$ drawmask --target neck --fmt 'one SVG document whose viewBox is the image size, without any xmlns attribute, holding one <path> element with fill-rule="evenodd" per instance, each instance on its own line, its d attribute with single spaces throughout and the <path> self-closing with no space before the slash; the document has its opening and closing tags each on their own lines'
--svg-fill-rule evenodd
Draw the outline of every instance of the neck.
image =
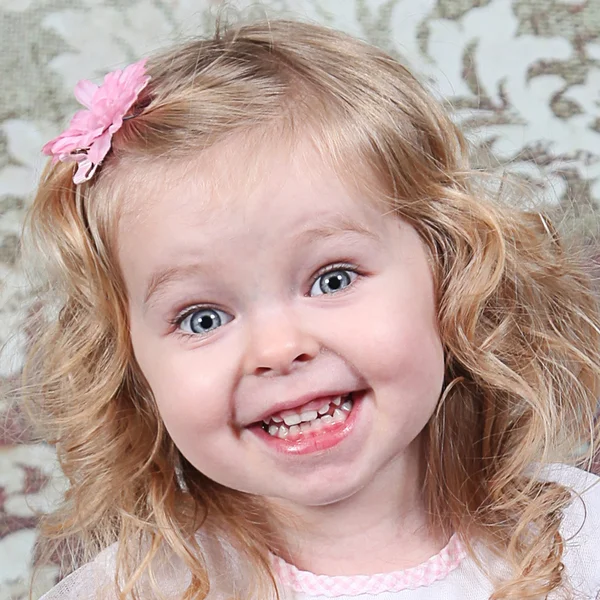
<svg viewBox="0 0 600 600">
<path fill-rule="evenodd" d="M 422 468 L 418 460 L 409 461 L 404 458 L 387 466 L 369 485 L 343 500 L 324 506 L 290 506 L 280 501 L 273 501 L 289 515 L 280 529 L 285 543 L 282 558 L 299 568 L 316 574 L 339 575 L 366 575 L 405 569 L 420 564 L 441 550 L 448 541 L 430 527 L 424 505 L 422 493 Z"/>
</svg>

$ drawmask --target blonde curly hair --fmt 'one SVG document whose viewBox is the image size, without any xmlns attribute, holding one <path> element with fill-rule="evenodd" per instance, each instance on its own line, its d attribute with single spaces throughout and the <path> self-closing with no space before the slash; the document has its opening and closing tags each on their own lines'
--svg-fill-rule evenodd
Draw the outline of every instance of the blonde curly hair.
<svg viewBox="0 0 600 600">
<path fill-rule="evenodd" d="M 42 534 L 53 540 L 78 539 L 74 563 L 112 542 L 117 542 L 121 598 L 140 596 L 135 587 L 165 545 L 185 562 L 192 576 L 184 598 L 205 598 L 209 590 L 208 559 L 194 534 L 208 519 L 253 569 L 252 589 L 242 595 L 266 598 L 278 595 L 268 556 L 277 548 L 277 536 L 259 499 L 223 487 L 200 474 L 181 456 L 163 426 L 149 388 L 133 357 L 128 330 L 127 298 L 116 258 L 115 232 L 120 213 L 122 164 L 152 164 L 191 157 L 229 136 L 277 125 L 291 136 L 310 133 L 347 182 L 363 188 L 416 229 L 431 255 L 440 331 L 446 354 L 445 391 L 426 429 L 426 472 L 424 488 L 432 525 L 460 536 L 474 557 L 473 540 L 481 541 L 508 561 L 512 575 L 496 584 L 493 600 L 536 598 L 567 586 L 562 573 L 561 511 L 571 499 L 567 488 L 540 480 L 536 468 L 557 460 L 581 464 L 598 439 L 594 419 L 600 383 L 598 302 L 579 258 L 564 249 L 548 218 L 540 212 L 508 208 L 493 198 L 470 168 L 464 139 L 447 114 L 407 69 L 378 49 L 344 35 L 312 24 L 271 20 L 218 31 L 212 39 L 193 41 L 150 59 L 146 68 L 152 78 L 129 119 L 113 140 L 113 148 L 93 181 L 75 187 L 72 166 L 61 164 L 47 167 L 27 222 L 27 239 L 39 249 L 47 284 L 41 295 L 42 305 L 56 307 L 55 318 L 40 310 L 36 330 L 42 333 L 28 352 L 24 388 L 28 409 L 46 440 L 53 444 L 71 486 L 61 508 L 41 521 Z"/>
</svg>

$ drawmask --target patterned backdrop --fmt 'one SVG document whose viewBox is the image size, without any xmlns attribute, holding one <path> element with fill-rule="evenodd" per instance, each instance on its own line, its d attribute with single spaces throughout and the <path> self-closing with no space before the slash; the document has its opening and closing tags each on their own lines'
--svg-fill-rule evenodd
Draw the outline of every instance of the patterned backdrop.
<svg viewBox="0 0 600 600">
<path fill-rule="evenodd" d="M 440 97 L 449 100 L 473 143 L 475 162 L 502 171 L 511 170 L 565 212 L 567 224 L 576 221 L 590 234 L 597 228 L 596 210 L 600 199 L 600 0 L 269 0 L 258 7 L 256 2 L 236 2 L 245 17 L 282 15 L 312 19 L 348 31 L 385 48 L 418 71 Z M 47 509 L 59 499 L 64 488 L 51 448 L 33 443 L 7 393 L 19 370 L 26 333 L 17 325 L 27 312 L 27 284 L 17 265 L 20 226 L 44 161 L 39 151 L 43 143 L 59 132 L 75 109 L 72 88 L 79 78 L 99 79 L 105 72 L 132 61 L 173 40 L 210 30 L 219 1 L 201 0 L 0 0 L 0 303 L 0 481 L 0 600 L 24 598 L 36 538 L 34 512 Z M 40 589 L 50 586 L 58 571 L 50 566 L 42 572 Z"/>
</svg>

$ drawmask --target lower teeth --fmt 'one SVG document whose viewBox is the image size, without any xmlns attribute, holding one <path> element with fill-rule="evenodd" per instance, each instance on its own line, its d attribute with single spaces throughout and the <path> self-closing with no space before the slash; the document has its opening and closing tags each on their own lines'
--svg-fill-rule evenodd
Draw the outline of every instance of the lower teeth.
<svg viewBox="0 0 600 600">
<path fill-rule="evenodd" d="M 308 422 L 303 422 L 298 425 L 293 425 L 289 427 L 283 424 L 271 424 L 262 428 L 272 437 L 278 437 L 282 439 L 299 437 L 305 434 L 315 432 L 321 430 L 324 426 L 345 422 L 353 406 L 353 400 L 349 399 L 341 404 L 339 408 L 335 408 L 332 415 L 326 414 Z"/>
</svg>

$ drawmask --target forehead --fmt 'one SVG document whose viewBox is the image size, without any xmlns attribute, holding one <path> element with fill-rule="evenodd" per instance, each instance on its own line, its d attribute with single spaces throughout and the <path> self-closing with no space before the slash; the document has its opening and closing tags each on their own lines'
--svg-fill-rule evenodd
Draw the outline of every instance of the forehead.
<svg viewBox="0 0 600 600">
<path fill-rule="evenodd" d="M 218 144 L 187 160 L 174 163 L 162 162 L 138 166 L 129 178 L 132 183 L 124 193 L 118 234 L 121 241 L 131 236 L 132 228 L 152 229 L 158 226 L 211 228 L 217 235 L 226 234 L 227 225 L 245 225 L 250 230 L 259 211 L 258 225 L 268 220 L 274 224 L 279 216 L 288 221 L 297 219 L 299 227 L 305 219 L 343 220 L 351 218 L 368 221 L 375 213 L 380 214 L 385 209 L 375 205 L 371 195 L 344 181 L 330 160 L 307 138 L 292 144 L 285 136 L 266 138 L 264 134 L 259 136 L 236 136 Z"/>
</svg>

